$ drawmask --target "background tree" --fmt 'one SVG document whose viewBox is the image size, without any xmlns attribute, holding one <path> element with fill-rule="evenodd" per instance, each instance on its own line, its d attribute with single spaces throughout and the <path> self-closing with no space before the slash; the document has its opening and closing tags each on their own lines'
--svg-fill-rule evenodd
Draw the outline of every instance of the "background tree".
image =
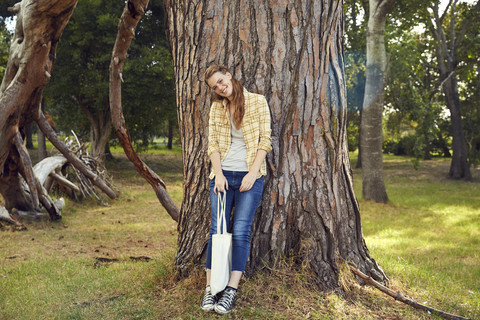
<svg viewBox="0 0 480 320">
<path fill-rule="evenodd" d="M 386 139 L 384 146 L 384 152 L 389 152 L 399 155 L 409 155 L 426 160 L 431 159 L 432 151 L 438 154 L 444 151 L 437 149 L 440 145 L 439 135 L 441 122 L 445 121 L 442 117 L 442 105 L 437 101 L 439 96 L 437 79 L 439 75 L 432 66 L 431 42 L 423 34 L 412 32 L 407 30 L 398 36 L 389 47 L 390 57 L 389 79 L 386 88 L 386 95 L 385 102 L 387 109 L 386 128 L 390 133 L 390 137 Z"/>
<path fill-rule="evenodd" d="M 345 31 L 345 56 L 346 74 L 347 96 L 348 114 L 347 133 L 349 150 L 354 151 L 359 148 L 356 168 L 361 168 L 361 156 L 359 138 L 361 134 L 360 129 L 360 125 L 365 86 L 366 56 L 366 32 L 368 5 L 368 0 L 346 0 L 344 6 L 346 30 Z"/>
<path fill-rule="evenodd" d="M 144 13 L 148 4 L 148 0 L 133 0 L 126 3 L 125 7 L 118 23 L 118 31 L 110 62 L 109 89 L 110 106 L 115 132 L 122 146 L 127 157 L 135 166 L 140 175 L 148 181 L 154 190 L 159 200 L 164 207 L 174 220 L 178 222 L 179 216 L 179 210 L 167 192 L 165 184 L 160 177 L 143 162 L 133 148 L 128 129 L 126 126 L 122 110 L 122 74 L 125 64 L 127 56 L 127 51 L 135 34 L 135 30 L 141 17 Z"/>
<path fill-rule="evenodd" d="M 7 64 L 8 60 L 8 50 L 10 43 L 10 39 L 11 35 L 3 24 L 0 18 L 0 82 L 3 78 L 4 74 Z"/>
<path fill-rule="evenodd" d="M 459 3 L 456 7 L 456 11 L 457 15 L 456 20 L 458 25 L 457 30 L 462 24 L 466 23 L 466 28 L 461 47 L 457 50 L 458 58 L 458 63 L 456 73 L 461 84 L 459 87 L 459 94 L 461 103 L 462 125 L 464 133 L 468 158 L 468 162 L 473 165 L 477 165 L 480 160 L 480 133 L 478 129 L 480 126 L 480 73 L 478 72 L 480 65 L 480 35 L 480 21 L 478 18 L 478 1 L 476 7 L 468 3 Z"/>
<path fill-rule="evenodd" d="M 435 49 L 435 54 L 440 75 L 441 84 L 445 97 L 446 104 L 450 112 L 452 135 L 452 144 L 453 154 L 449 173 L 449 177 L 456 179 L 463 178 L 467 180 L 471 179 L 470 167 L 467 158 L 467 153 L 463 128 L 457 75 L 456 71 L 459 64 L 458 51 L 462 46 L 468 27 L 480 6 L 479 0 L 471 10 L 472 12 L 469 19 L 458 21 L 457 0 L 450 0 L 444 12 L 440 14 L 439 7 L 439 1 L 434 1 L 430 8 L 431 10 L 431 15 L 430 19 L 426 19 L 426 24 L 434 39 Z"/>
<path fill-rule="evenodd" d="M 384 99 L 385 74 L 387 65 L 387 61 L 385 45 L 385 24 L 387 15 L 397 0 L 369 0 L 369 15 L 367 29 L 367 62 L 365 92 L 362 112 L 361 123 L 360 149 L 362 161 L 362 195 L 365 199 L 369 199 L 379 202 L 387 202 L 388 198 L 383 177 L 383 158 L 382 151 L 383 141 L 382 126 Z"/>
<path fill-rule="evenodd" d="M 193 2 L 165 1 L 168 25 L 168 36 L 172 52 L 176 83 L 177 101 L 184 162 L 184 194 L 179 223 L 179 247 L 176 262 L 182 275 L 187 275 L 195 263 L 200 265 L 207 241 L 210 211 L 208 185 L 209 161 L 206 153 L 208 114 L 210 103 L 210 91 L 203 81 L 203 72 L 211 63 L 220 63 L 229 66 L 247 89 L 265 94 L 271 108 L 273 133 L 273 151 L 268 155 L 269 173 L 266 179 L 262 204 L 255 218 L 249 265 L 250 272 L 265 265 L 274 265 L 280 256 L 290 256 L 299 266 L 306 262 L 314 274 L 317 285 L 322 288 L 337 288 L 341 260 L 349 261 L 378 279 L 385 280 L 384 274 L 369 255 L 362 235 L 359 210 L 353 189 L 346 137 L 346 119 L 345 74 L 343 55 L 343 14 L 342 1 L 323 0 L 298 2 L 284 1 L 249 1 L 237 0 L 218 5 L 215 1 Z"/>
<path fill-rule="evenodd" d="M 148 10 L 140 21 L 136 33 L 136 37 L 129 50 L 129 58 L 126 62 L 124 70 L 124 80 L 123 95 L 126 102 L 124 110 L 125 119 L 136 147 L 147 147 L 152 140 L 154 136 L 160 136 L 167 137 L 167 148 L 172 149 L 174 136 L 178 137 L 178 122 L 176 108 L 175 88 L 171 56 L 165 34 L 165 16 L 162 0 L 149 1 Z"/>
<path fill-rule="evenodd" d="M 118 17 L 123 8 L 124 3 L 111 0 L 86 0 L 79 3 L 66 29 L 59 47 L 55 73 L 45 93 L 48 99 L 47 108 L 54 118 L 60 131 L 69 134 L 71 129 L 75 130 L 76 134 L 85 139 L 90 135 L 92 155 L 104 159 L 108 142 L 111 138 L 111 119 L 108 95 L 108 74 L 111 52 L 117 31 Z M 126 83 L 124 95 L 126 102 L 125 117 L 130 129 L 131 136 L 138 147 L 145 147 L 151 142 L 154 136 L 166 132 L 168 120 L 176 119 L 174 95 L 173 72 L 171 66 L 171 60 L 164 34 L 162 6 L 160 1 L 154 1 L 137 30 L 136 39 L 129 53 L 131 58 L 125 67 L 123 78 Z"/>
<path fill-rule="evenodd" d="M 118 16 L 122 9 L 122 4 L 117 1 L 104 1 L 87 0 L 79 2 L 75 11 L 65 31 L 57 53 L 58 57 L 51 83 L 47 88 L 45 94 L 53 104 L 46 104 L 47 109 L 58 122 L 58 129 L 68 135 L 72 129 L 82 138 L 91 136 L 91 154 L 103 162 L 105 158 L 105 148 L 111 136 L 111 119 L 108 101 L 108 76 L 109 54 L 113 45 L 114 37 Z"/>
</svg>

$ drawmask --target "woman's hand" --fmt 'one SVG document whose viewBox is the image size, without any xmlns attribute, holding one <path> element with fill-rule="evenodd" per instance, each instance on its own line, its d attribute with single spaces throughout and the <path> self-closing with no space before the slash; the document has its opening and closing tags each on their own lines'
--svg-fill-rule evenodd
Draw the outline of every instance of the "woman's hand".
<svg viewBox="0 0 480 320">
<path fill-rule="evenodd" d="M 219 174 L 215 175 L 215 183 L 214 192 L 216 196 L 217 194 L 217 192 L 225 192 L 225 190 L 228 190 L 228 182 L 223 174 Z"/>
<path fill-rule="evenodd" d="M 250 172 L 248 172 L 244 177 L 241 184 L 239 191 L 242 192 L 250 190 L 253 186 L 257 178 L 256 177 L 256 173 Z"/>
</svg>

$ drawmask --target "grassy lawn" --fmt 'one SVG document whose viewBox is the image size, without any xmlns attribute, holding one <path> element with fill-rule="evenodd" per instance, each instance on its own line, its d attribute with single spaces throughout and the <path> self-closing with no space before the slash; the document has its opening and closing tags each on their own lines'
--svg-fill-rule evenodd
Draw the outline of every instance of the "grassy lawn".
<svg viewBox="0 0 480 320">
<path fill-rule="evenodd" d="M 422 161 L 418 170 L 414 169 L 410 158 L 384 156 L 384 171 L 386 187 L 390 202 L 385 205 L 359 199 L 362 215 L 363 229 L 367 244 L 372 256 L 377 260 L 391 278 L 410 293 L 414 293 L 430 306 L 440 305 L 449 310 L 470 310 L 465 314 L 475 319 L 480 319 L 480 172 L 478 168 L 472 170 L 474 182 L 454 181 L 446 178 L 450 164 L 449 159 L 438 159 L 430 161 Z M 354 175 L 356 194 L 360 199 L 361 191 L 361 171 L 356 169 Z"/>
<path fill-rule="evenodd" d="M 276 274 L 260 274 L 243 282 L 237 310 L 226 316 L 204 313 L 199 306 L 205 279 L 201 270 L 186 279 L 177 280 L 173 263 L 175 257 L 177 236 L 176 225 L 159 203 L 149 184 L 141 178 L 119 150 L 113 149 L 116 160 L 108 162 L 109 171 L 119 192 L 118 200 L 108 200 L 108 206 L 101 206 L 92 201 L 76 202 L 67 200 L 61 222 L 27 221 L 28 231 L 14 232 L 5 226 L 0 232 L 0 319 L 281 319 L 439 319 L 393 300 L 373 289 L 357 285 L 348 274 L 342 276 L 351 292 L 341 297 L 333 293 L 320 293 L 310 288 L 303 275 L 293 272 L 287 262 Z M 449 161 L 440 159 L 421 163 L 417 172 L 408 158 L 386 156 L 385 161 L 386 186 L 391 201 L 387 204 L 378 204 L 359 199 L 362 216 L 363 231 L 371 254 L 390 277 L 392 287 L 418 301 L 439 309 L 474 319 L 480 319 L 480 183 L 446 180 Z M 164 179 L 175 202 L 180 206 L 182 195 L 182 170 L 180 149 L 169 151 L 160 147 L 143 154 L 142 158 Z M 361 171 L 353 170 L 357 196 L 361 196 Z M 480 178 L 479 169 L 472 171 L 476 179 Z"/>
</svg>

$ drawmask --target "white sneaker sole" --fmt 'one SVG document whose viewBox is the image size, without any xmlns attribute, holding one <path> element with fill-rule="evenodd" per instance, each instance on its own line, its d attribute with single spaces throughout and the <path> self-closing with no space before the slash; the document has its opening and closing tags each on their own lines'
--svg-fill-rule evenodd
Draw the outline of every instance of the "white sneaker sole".
<svg viewBox="0 0 480 320">
<path fill-rule="evenodd" d="M 232 311 L 234 309 L 232 308 L 231 310 L 225 311 L 218 309 L 216 305 L 214 309 L 215 311 L 216 312 L 220 314 L 226 314 Z"/>
<path fill-rule="evenodd" d="M 213 306 L 201 306 L 201 309 L 205 311 L 214 311 L 215 307 L 215 305 L 211 305 Z"/>
</svg>

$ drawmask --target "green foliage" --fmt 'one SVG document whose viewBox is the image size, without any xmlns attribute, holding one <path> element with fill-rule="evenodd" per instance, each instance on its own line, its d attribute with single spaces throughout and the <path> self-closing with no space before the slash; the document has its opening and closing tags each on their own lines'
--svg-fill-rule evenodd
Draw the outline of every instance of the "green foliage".
<svg viewBox="0 0 480 320">
<path fill-rule="evenodd" d="M 8 61 L 10 42 L 11 44 L 12 33 L 7 29 L 7 25 L 11 19 L 11 12 L 8 11 L 8 7 L 12 6 L 18 1 L 12 0 L 5 0 L 0 2 L 0 84 L 3 79 L 6 68 Z"/>
<path fill-rule="evenodd" d="M 365 2 L 356 0 L 347 0 L 344 5 L 345 19 L 346 24 L 345 33 L 345 65 L 347 97 L 348 119 L 347 127 L 348 145 L 349 150 L 353 151 L 357 149 L 359 144 L 359 137 L 358 132 L 360 124 L 360 115 L 363 103 L 366 77 L 366 36 L 365 38 L 366 23 Z"/>
<path fill-rule="evenodd" d="M 450 119 L 445 103 L 438 70 L 433 40 L 426 26 L 431 18 L 431 13 L 428 8 L 434 1 L 422 1 L 397 1 L 388 17 L 386 28 L 386 40 L 388 60 L 388 77 L 385 89 L 384 138 L 387 153 L 414 155 L 419 158 L 427 159 L 434 155 L 450 156 L 451 138 Z M 347 101 L 349 110 L 347 130 L 350 150 L 354 150 L 358 144 L 358 127 L 363 99 L 363 91 L 365 83 L 365 27 L 369 1 L 349 0 L 345 2 L 345 50 Z M 479 62 L 480 40 L 479 36 L 480 20 L 473 18 L 468 25 L 462 47 L 458 50 L 457 67 L 464 128 L 470 164 L 480 163 L 480 110 L 480 93 Z M 457 5 L 456 31 L 458 36 L 463 23 L 479 12 L 472 12 L 472 4 L 462 2 Z M 449 24 L 450 20 L 447 13 L 445 24 Z M 447 37 L 452 36 L 447 32 Z"/>
<path fill-rule="evenodd" d="M 475 13 L 463 4 L 460 8 L 462 19 L 471 19 L 464 40 L 464 48 L 458 52 L 460 63 L 457 70 L 459 78 L 461 79 L 461 84 L 459 88 L 460 93 L 463 98 L 462 103 L 462 119 L 468 154 L 469 163 L 477 166 L 480 162 L 480 70 L 480 57 L 478 53 L 480 50 L 480 19 L 478 19 L 478 11 Z"/>
<path fill-rule="evenodd" d="M 168 126 L 172 124 L 177 137 L 178 131 L 176 100 L 172 59 L 166 43 L 163 12 L 161 1 L 152 1 L 150 5 L 150 9 L 142 19 L 137 30 L 139 34 L 129 52 L 129 58 L 126 62 L 124 70 L 124 78 L 123 93 L 127 96 L 142 97 L 131 99 L 124 103 L 124 115 L 131 135 L 136 138 L 137 148 L 145 149 L 155 136 L 168 136 Z"/>
<path fill-rule="evenodd" d="M 112 0 L 84 0 L 79 2 L 65 30 L 57 50 L 57 57 L 51 82 L 45 91 L 45 107 L 54 117 L 60 131 L 68 132 L 72 129 L 83 139 L 88 139 L 93 121 L 109 118 L 109 67 L 113 46 L 116 38 L 118 22 L 124 7 L 124 2 Z M 140 145 L 148 145 L 154 136 L 164 133 L 167 120 L 176 119 L 176 110 L 172 63 L 165 39 L 163 12 L 160 1 L 153 1 L 136 29 L 136 37 L 132 43 L 123 73 L 124 80 L 122 96 L 123 112 L 132 140 Z"/>
<path fill-rule="evenodd" d="M 11 40 L 11 36 L 10 32 L 6 29 L 5 25 L 0 22 L 0 84 L 3 79 L 8 61 L 9 49 L 10 44 Z"/>
<path fill-rule="evenodd" d="M 63 34 L 57 50 L 56 59 L 51 81 L 44 91 L 45 101 L 45 109 L 54 117 L 58 130 L 69 133 L 72 128 L 82 140 L 88 140 L 91 125 L 88 118 L 95 119 L 109 114 L 108 88 L 109 80 L 109 65 L 117 28 L 118 20 L 123 8 L 122 3 L 115 1 L 84 0 L 79 2 Z"/>
</svg>

